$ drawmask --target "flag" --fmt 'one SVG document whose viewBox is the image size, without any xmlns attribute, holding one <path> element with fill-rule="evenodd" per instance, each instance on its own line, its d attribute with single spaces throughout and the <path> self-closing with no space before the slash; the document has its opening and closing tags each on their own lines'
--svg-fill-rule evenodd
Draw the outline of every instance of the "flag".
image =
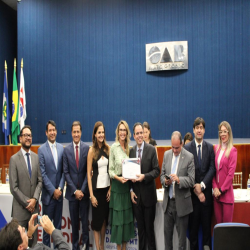
<svg viewBox="0 0 250 250">
<path fill-rule="evenodd" d="M 10 135 L 10 114 L 9 107 L 8 96 L 7 79 L 7 73 L 5 69 L 4 78 L 4 84 L 3 101 L 2 118 L 2 130 L 5 135 L 5 145 L 9 145 L 9 140 L 8 136 Z"/>
<path fill-rule="evenodd" d="M 26 100 L 25 89 L 24 80 L 23 69 L 21 66 L 20 79 L 20 83 L 19 100 L 19 113 L 18 120 L 20 127 L 21 130 L 25 124 L 25 120 L 27 116 L 26 111 Z"/>
<path fill-rule="evenodd" d="M 12 101 L 12 141 L 13 145 L 18 145 L 18 136 L 20 133 L 19 125 L 18 120 L 18 115 L 19 111 L 18 106 L 18 90 L 17 85 L 16 72 L 14 67 L 13 78 L 13 84 Z"/>
</svg>

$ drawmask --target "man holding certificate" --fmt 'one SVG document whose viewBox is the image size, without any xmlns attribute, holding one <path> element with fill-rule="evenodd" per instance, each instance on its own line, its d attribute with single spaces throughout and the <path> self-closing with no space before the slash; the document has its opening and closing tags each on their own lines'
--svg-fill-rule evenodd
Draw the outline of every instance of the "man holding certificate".
<svg viewBox="0 0 250 250">
<path fill-rule="evenodd" d="M 130 180 L 132 181 L 131 194 L 131 198 L 133 205 L 134 214 L 136 218 L 138 226 L 139 245 L 139 249 L 142 250 L 146 249 L 151 250 L 156 250 L 155 238 L 154 231 L 154 223 L 156 207 L 157 199 L 155 180 L 159 175 L 160 171 L 157 157 L 155 148 L 151 145 L 144 142 L 143 139 L 143 127 L 141 123 L 135 123 L 133 130 L 133 134 L 136 144 L 130 151 L 129 158 L 139 158 L 141 167 L 141 174 L 136 174 L 137 178 Z"/>
</svg>

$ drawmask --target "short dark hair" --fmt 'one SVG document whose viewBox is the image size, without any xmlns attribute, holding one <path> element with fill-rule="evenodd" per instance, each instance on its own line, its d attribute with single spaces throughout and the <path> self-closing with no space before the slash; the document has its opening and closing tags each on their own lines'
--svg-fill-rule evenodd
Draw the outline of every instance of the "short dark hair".
<svg viewBox="0 0 250 250">
<path fill-rule="evenodd" d="M 185 144 L 185 143 L 187 140 L 192 141 L 193 139 L 193 137 L 191 133 L 189 132 L 188 131 L 184 137 L 184 146 Z"/>
<path fill-rule="evenodd" d="M 24 129 L 28 128 L 31 132 L 32 135 L 32 130 L 30 125 L 26 125 L 21 129 L 20 133 L 20 137 L 21 136 Z"/>
<path fill-rule="evenodd" d="M 80 126 L 81 133 L 82 131 L 82 127 L 80 121 L 75 121 L 72 123 L 71 130 L 72 131 L 74 126 Z"/>
<path fill-rule="evenodd" d="M 141 126 L 143 129 L 143 127 L 142 123 L 138 122 L 136 122 L 133 127 L 133 132 L 135 135 L 135 127 L 137 126 Z"/>
<path fill-rule="evenodd" d="M 53 120 L 49 120 L 46 125 L 46 131 L 48 131 L 48 128 L 49 124 L 50 124 L 55 127 L 56 130 L 56 124 Z"/>
<path fill-rule="evenodd" d="M 203 118 L 199 117 L 197 117 L 194 121 L 193 128 L 194 128 L 202 123 L 202 124 L 205 129 L 205 122 Z"/>
<path fill-rule="evenodd" d="M 23 243 L 23 241 L 19 230 L 18 229 L 19 225 L 17 220 L 13 219 L 11 219 L 13 220 L 6 225 L 6 226 L 1 229 L 0 234 L 0 249 L 3 250 L 17 250 L 19 245 Z"/>
</svg>

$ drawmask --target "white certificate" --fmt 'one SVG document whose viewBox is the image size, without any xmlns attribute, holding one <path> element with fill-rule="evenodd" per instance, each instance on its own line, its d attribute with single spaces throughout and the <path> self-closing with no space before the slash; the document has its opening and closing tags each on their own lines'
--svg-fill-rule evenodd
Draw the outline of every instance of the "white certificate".
<svg viewBox="0 0 250 250">
<path fill-rule="evenodd" d="M 136 179 L 139 177 L 135 176 L 141 174 L 140 159 L 141 158 L 127 158 L 129 159 L 124 159 L 122 162 L 122 176 L 127 179 Z"/>
</svg>

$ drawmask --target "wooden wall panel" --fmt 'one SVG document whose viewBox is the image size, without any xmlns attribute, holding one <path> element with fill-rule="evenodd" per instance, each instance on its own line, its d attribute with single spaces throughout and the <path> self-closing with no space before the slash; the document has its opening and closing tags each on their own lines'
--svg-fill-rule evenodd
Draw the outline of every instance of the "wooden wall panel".
<svg viewBox="0 0 250 250">
<path fill-rule="evenodd" d="M 2 168 L 2 176 L 1 174 L 2 183 L 5 183 L 5 171 L 3 165 L 5 164 L 9 164 L 9 161 L 12 155 L 13 155 L 19 151 L 21 147 L 20 145 L 16 146 L 0 146 L 0 168 Z M 32 146 L 31 149 L 33 152 L 37 153 L 38 151 L 39 146 Z"/>
<path fill-rule="evenodd" d="M 237 172 L 243 172 L 243 188 L 246 188 L 247 182 L 248 177 L 250 173 L 250 144 L 238 144 L 233 146 L 237 147 L 238 155 L 236 171 Z M 11 156 L 20 150 L 20 146 L 0 146 L 0 167 L 2 168 L 4 164 L 8 164 Z M 163 160 L 164 152 L 172 148 L 169 146 L 158 146 L 157 149 L 158 153 L 160 170 L 162 165 Z M 160 178 L 158 177 L 156 180 L 156 186 L 157 188 L 161 188 Z M 38 151 L 39 146 L 33 146 L 32 145 L 31 150 L 37 153 Z M 5 183 L 5 176 L 3 173 L 2 178 L 3 183 Z"/>
</svg>

